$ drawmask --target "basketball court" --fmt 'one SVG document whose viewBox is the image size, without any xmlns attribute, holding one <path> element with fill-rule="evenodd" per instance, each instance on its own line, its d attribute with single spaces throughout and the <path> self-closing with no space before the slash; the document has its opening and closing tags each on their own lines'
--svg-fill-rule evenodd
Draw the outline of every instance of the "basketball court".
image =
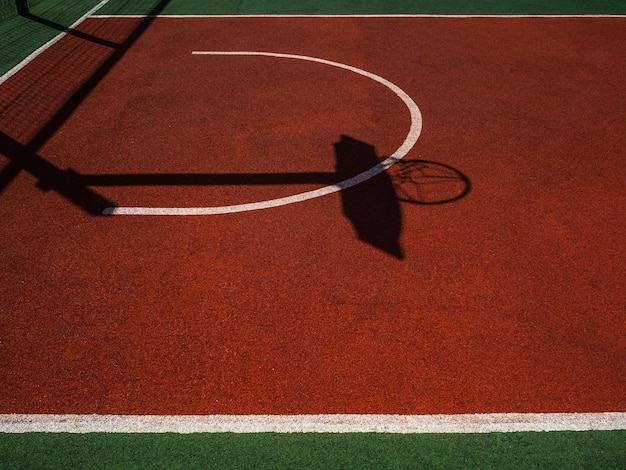
<svg viewBox="0 0 626 470">
<path fill-rule="evenodd" d="M 220 416 L 390 415 L 395 416 L 541 414 L 613 413 L 610 428 L 624 429 L 625 394 L 624 191 L 626 30 L 623 17 L 499 17 L 412 15 L 273 16 L 113 15 L 93 11 L 42 51 L 4 77 L 0 86 L 0 209 L 2 221 L 0 303 L 1 411 L 5 423 L 19 415 Z"/>
</svg>

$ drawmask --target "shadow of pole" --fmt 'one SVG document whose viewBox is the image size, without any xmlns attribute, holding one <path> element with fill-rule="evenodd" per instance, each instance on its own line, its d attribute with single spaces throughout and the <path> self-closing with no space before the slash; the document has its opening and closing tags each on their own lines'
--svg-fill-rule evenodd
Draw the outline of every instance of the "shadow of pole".
<svg viewBox="0 0 626 470">
<path fill-rule="evenodd" d="M 76 29 L 73 29 L 42 17 L 34 15 L 29 11 L 27 10 L 19 14 L 24 18 L 36 22 L 44 26 L 81 39 L 114 49 L 120 46 L 120 44 L 100 38 L 96 36 L 85 33 Z"/>
<path fill-rule="evenodd" d="M 380 161 L 373 146 L 345 135 L 334 145 L 336 160 L 336 172 L 269 173 L 213 174 L 150 174 L 82 175 L 71 170 L 64 172 L 80 187 L 95 186 L 211 186 L 317 184 L 333 185 L 351 178 L 376 166 Z M 399 259 L 404 259 L 404 254 L 399 241 L 402 227 L 402 219 L 399 201 L 393 182 L 388 172 L 383 172 L 363 182 L 341 191 L 342 209 L 344 214 L 354 227 L 359 239 Z"/>
<path fill-rule="evenodd" d="M 0 188 L 20 169 L 24 169 L 39 179 L 38 188 L 45 190 L 54 189 L 90 214 L 101 215 L 104 209 L 116 206 L 89 188 L 92 187 L 159 186 L 234 186 L 319 184 L 334 185 L 351 178 L 372 168 L 380 162 L 374 146 L 344 135 L 334 145 L 336 160 L 336 172 L 266 173 L 238 173 L 104 174 L 81 174 L 71 169 L 61 170 L 48 162 L 36 153 L 0 132 L 0 148 L 6 150 L 13 161 L 0 174 Z M 400 241 L 403 222 L 400 202 L 425 205 L 450 203 L 466 196 L 471 187 L 469 179 L 462 173 L 449 165 L 423 160 L 401 160 L 388 170 L 356 185 L 341 191 L 342 212 L 353 226 L 360 240 L 400 260 L 405 257 Z"/>
<path fill-rule="evenodd" d="M 108 47 L 113 48 L 119 47 L 121 45 L 83 32 L 55 22 L 43 17 L 35 15 L 31 12 L 27 0 L 16 0 L 16 8 L 18 15 L 24 18 L 38 23 L 49 28 L 54 29 L 63 33 L 70 35 Z"/>
<path fill-rule="evenodd" d="M 28 14 L 29 12 L 29 8 L 27 0 L 16 0 L 16 7 L 18 14 L 23 16 Z"/>
<path fill-rule="evenodd" d="M 0 131 L 0 152 L 9 158 L 11 162 L 4 170 L 0 179 L 0 192 L 4 189 L 9 183 L 22 169 L 38 179 L 37 187 L 44 191 L 53 189 L 77 206 L 92 215 L 102 215 L 102 211 L 112 203 L 84 185 L 77 184 L 68 173 L 60 169 L 46 160 L 31 149 L 8 136 Z"/>
</svg>

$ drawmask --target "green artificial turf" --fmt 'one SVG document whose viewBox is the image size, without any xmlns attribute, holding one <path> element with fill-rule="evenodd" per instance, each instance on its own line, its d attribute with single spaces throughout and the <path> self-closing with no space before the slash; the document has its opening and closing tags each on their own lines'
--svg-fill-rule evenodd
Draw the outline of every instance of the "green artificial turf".
<svg viewBox="0 0 626 470">
<path fill-rule="evenodd" d="M 486 434 L 422 434 L 408 435 L 386 434 L 86 434 L 0 434 L 0 469 L 132 469 L 136 468 L 191 469 L 200 468 L 241 469 L 245 468 L 258 469 L 305 469 L 426 468 L 535 469 L 626 469 L 626 431 L 572 432 Z"/>
</svg>

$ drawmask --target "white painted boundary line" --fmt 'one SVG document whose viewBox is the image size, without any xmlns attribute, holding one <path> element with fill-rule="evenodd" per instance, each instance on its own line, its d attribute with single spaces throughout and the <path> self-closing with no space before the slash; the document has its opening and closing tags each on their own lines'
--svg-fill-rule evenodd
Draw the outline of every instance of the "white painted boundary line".
<svg viewBox="0 0 626 470">
<path fill-rule="evenodd" d="M 280 14 L 250 14 L 240 15 L 228 14 L 204 15 L 184 14 L 136 15 L 127 15 L 103 14 L 101 15 L 93 15 L 92 18 L 108 19 L 113 18 L 143 18 L 147 17 L 170 18 L 177 18 L 181 19 L 188 18 L 455 18 L 459 19 L 468 18 L 488 18 L 492 19 L 496 18 L 626 18 L 626 15 L 595 14 L 585 15 L 499 15 L 478 14 L 476 15 L 412 14 L 359 14 L 332 15 Z"/>
<path fill-rule="evenodd" d="M 346 70 L 368 78 L 386 87 L 402 100 L 409 112 L 411 121 L 409 130 L 404 141 L 394 153 L 383 161 L 369 169 L 353 177 L 329 186 L 285 197 L 256 202 L 225 206 L 197 207 L 113 207 L 107 208 L 103 211 L 103 215 L 184 216 L 213 215 L 235 213 L 278 207 L 305 201 L 341 191 L 361 183 L 383 172 L 406 156 L 416 143 L 422 130 L 422 116 L 418 106 L 409 95 L 396 85 L 377 75 L 350 65 L 310 56 L 260 51 L 193 51 L 193 55 L 204 56 L 244 56 L 292 59 L 326 65 Z"/>
<path fill-rule="evenodd" d="M 22 69 L 35 59 L 39 55 L 62 39 L 67 33 L 76 27 L 87 18 L 92 16 L 92 14 L 100 9 L 107 4 L 109 0 L 103 0 L 95 6 L 59 34 L 46 43 L 41 46 L 0 77 L 0 85 L 3 83 Z"/>
<path fill-rule="evenodd" d="M 405 434 L 434 433 L 544 432 L 551 431 L 605 431 L 626 429 L 626 412 L 606 412 L 602 413 L 509 413 L 442 415 L 377 415 L 373 414 L 287 415 L 199 415 L 179 416 L 100 415 L 0 414 L 0 433 L 30 433 L 34 432 L 69 433 L 229 433 L 378 433 Z"/>
</svg>

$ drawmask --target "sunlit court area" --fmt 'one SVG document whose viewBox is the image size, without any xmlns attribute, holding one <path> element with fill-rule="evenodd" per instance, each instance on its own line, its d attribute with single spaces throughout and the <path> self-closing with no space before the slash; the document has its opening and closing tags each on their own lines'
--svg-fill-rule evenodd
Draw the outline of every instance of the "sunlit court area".
<svg viewBox="0 0 626 470">
<path fill-rule="evenodd" d="M 399 1 L 0 0 L 0 468 L 626 468 L 626 123 L 626 3 L 619 1 L 492 2 L 487 0 Z"/>
</svg>

